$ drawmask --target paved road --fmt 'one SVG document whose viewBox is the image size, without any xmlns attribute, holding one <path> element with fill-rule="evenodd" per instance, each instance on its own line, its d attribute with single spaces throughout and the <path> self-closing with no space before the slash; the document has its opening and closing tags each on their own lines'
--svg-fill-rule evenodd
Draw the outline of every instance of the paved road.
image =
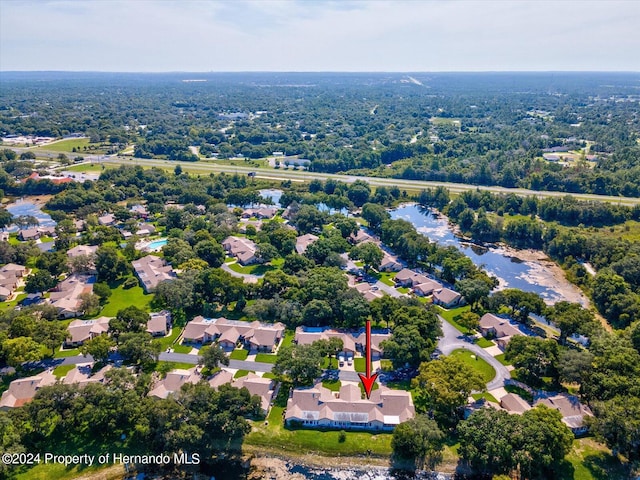
<svg viewBox="0 0 640 480">
<path fill-rule="evenodd" d="M 80 355 L 70 357 L 45 360 L 32 365 L 47 368 L 63 365 L 73 365 L 92 362 L 93 357 Z M 229 368 L 246 370 L 260 372 L 269 372 L 273 369 L 273 364 L 260 362 L 254 362 L 238 360 L 230 360 Z M 198 363 L 198 356 L 189 354 L 170 352 L 172 353 L 162 352 L 159 357 L 159 360 L 168 362 L 187 363 L 194 365 Z M 119 363 L 122 359 L 117 355 L 112 355 L 109 360 Z"/>
<path fill-rule="evenodd" d="M 321 173 L 315 172 L 287 170 L 280 170 L 220 164 L 209 161 L 189 162 L 163 161 L 165 160 L 110 156 L 100 161 L 105 163 L 150 166 L 155 166 L 165 168 L 172 168 L 179 164 L 188 171 L 207 173 L 212 172 L 239 173 L 245 175 L 250 172 L 255 172 L 256 177 L 268 179 L 305 182 L 317 179 L 325 180 L 329 178 L 348 183 L 352 183 L 357 180 L 363 180 L 375 186 L 397 186 L 402 189 L 408 189 L 417 190 L 442 186 L 455 193 L 477 189 L 506 194 L 511 193 L 521 196 L 552 197 L 562 197 L 568 195 L 584 200 L 604 201 L 618 203 L 631 206 L 640 204 L 640 198 L 611 196 L 590 194 L 570 194 L 566 192 L 550 191 L 539 191 L 517 188 L 508 188 L 496 186 L 483 186 L 455 183 L 397 179 Z"/>
<path fill-rule="evenodd" d="M 221 268 L 235 277 L 242 278 L 244 283 L 257 283 L 259 278 L 265 277 L 262 275 L 248 274 L 237 272 L 230 268 L 228 264 L 224 263 L 221 266 Z"/>
<path fill-rule="evenodd" d="M 466 349 L 488 362 L 496 370 L 496 375 L 493 380 L 487 383 L 487 390 L 492 390 L 504 386 L 504 381 L 510 378 L 510 374 L 509 370 L 483 349 L 471 342 L 466 340 L 464 336 L 454 327 L 442 317 L 439 316 L 442 325 L 443 335 L 439 341 L 438 348 L 442 353 L 446 355 L 457 349 Z"/>
</svg>

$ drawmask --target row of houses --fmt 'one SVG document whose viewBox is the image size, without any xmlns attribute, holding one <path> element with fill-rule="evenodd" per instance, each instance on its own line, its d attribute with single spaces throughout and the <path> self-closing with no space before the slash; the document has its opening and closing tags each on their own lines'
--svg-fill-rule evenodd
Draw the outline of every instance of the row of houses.
<svg viewBox="0 0 640 480">
<path fill-rule="evenodd" d="M 10 383 L 9 387 L 2 395 L 0 399 L 0 410 L 5 410 L 22 406 L 31 401 L 35 396 L 38 390 L 44 387 L 56 384 L 59 380 L 54 374 L 52 369 L 48 369 L 40 374 L 15 380 Z M 96 372 L 92 372 L 92 363 L 86 364 L 78 364 L 71 370 L 67 374 L 60 382 L 67 385 L 75 384 L 82 386 L 92 383 L 104 383 L 106 372 L 113 368 L 111 365 L 106 366 Z"/>
<path fill-rule="evenodd" d="M 563 423 L 576 435 L 581 435 L 587 432 L 588 426 L 585 419 L 594 415 L 588 406 L 582 404 L 577 397 L 563 393 L 543 397 L 536 399 L 532 405 L 515 393 L 509 393 L 500 398 L 499 403 L 485 401 L 482 405 L 472 405 L 467 411 L 467 415 L 477 408 L 488 407 L 505 411 L 511 414 L 515 414 L 520 415 L 527 411 L 540 405 L 559 411 L 562 416 Z"/>
<path fill-rule="evenodd" d="M 90 320 L 75 320 L 70 323 L 68 327 L 68 337 L 64 344 L 68 348 L 81 346 L 86 342 L 100 335 L 107 333 L 109 329 L 109 322 L 114 317 L 103 317 L 105 316 Z M 146 328 L 146 331 L 154 337 L 166 336 L 172 328 L 172 318 L 170 312 L 163 310 L 164 311 L 150 313 Z"/>
<path fill-rule="evenodd" d="M 51 226 L 38 226 L 38 227 L 23 229 L 19 230 L 17 236 L 19 240 L 24 241 L 37 240 L 44 236 L 48 236 L 52 237 L 56 236 L 55 227 Z"/>
<path fill-rule="evenodd" d="M 277 348 L 284 335 L 285 325 L 281 323 L 267 324 L 256 321 L 250 322 L 235 320 L 230 320 L 223 317 L 217 318 L 206 318 L 198 316 L 186 324 L 183 334 L 183 342 L 203 344 L 217 342 L 220 347 L 228 351 L 235 349 L 237 345 L 241 344 L 250 351 L 274 352 Z"/>
<path fill-rule="evenodd" d="M 398 272 L 394 278 L 394 280 L 397 286 L 411 288 L 414 294 L 421 296 L 432 296 L 433 303 L 443 306 L 447 308 L 452 308 L 460 305 L 465 301 L 460 293 L 445 287 L 439 282 L 415 271 L 405 268 Z"/>
<path fill-rule="evenodd" d="M 354 356 L 358 352 L 364 352 L 366 345 L 366 333 L 364 329 L 353 332 L 339 330 L 328 327 L 308 327 L 303 326 L 296 328 L 294 342 L 300 345 L 307 345 L 319 340 L 327 340 L 331 338 L 338 338 L 342 340 L 343 344 L 343 352 Z M 381 358 L 383 351 L 380 343 L 391 338 L 391 333 L 387 330 L 383 331 L 372 331 L 371 336 L 371 345 L 372 359 L 377 360 Z"/>
<path fill-rule="evenodd" d="M 255 395 L 259 397 L 262 411 L 266 416 L 274 395 L 275 387 L 275 382 L 271 379 L 259 376 L 254 373 L 249 373 L 248 375 L 234 379 L 234 375 L 229 371 L 222 369 L 213 376 L 207 379 L 202 376 L 201 371 L 198 367 L 187 369 L 178 369 L 168 372 L 166 377 L 155 382 L 148 394 L 150 396 L 160 398 L 166 398 L 180 390 L 184 384 L 195 384 L 205 380 L 212 388 L 216 389 L 225 384 L 229 384 L 237 389 L 246 388 L 252 396 Z"/>
<path fill-rule="evenodd" d="M 12 263 L 9 263 L 0 268 L 0 301 L 4 301 L 10 298 L 28 271 L 28 269 L 24 266 Z"/>
<path fill-rule="evenodd" d="M 373 390 L 369 399 L 363 399 L 361 389 L 355 384 L 349 383 L 341 386 L 339 392 L 334 392 L 318 383 L 312 388 L 295 388 L 288 400 L 285 416 L 285 422 L 289 425 L 297 425 L 311 427 L 336 428 L 354 430 L 374 430 L 388 431 L 415 416 L 415 410 L 410 391 L 393 390 L 383 386 Z"/>
</svg>

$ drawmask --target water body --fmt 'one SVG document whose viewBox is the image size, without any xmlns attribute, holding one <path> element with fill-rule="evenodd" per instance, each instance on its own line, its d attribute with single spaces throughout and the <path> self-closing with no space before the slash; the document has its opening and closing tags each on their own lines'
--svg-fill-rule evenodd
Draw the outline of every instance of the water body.
<svg viewBox="0 0 640 480">
<path fill-rule="evenodd" d="M 51 217 L 51 216 L 45 213 L 35 204 L 24 200 L 20 200 L 7 206 L 7 210 L 15 217 L 23 215 L 29 215 L 33 216 L 39 220 L 39 226 L 56 226 L 56 222 Z M 13 232 L 18 231 L 18 226 L 12 225 L 6 231 Z"/>
<path fill-rule="evenodd" d="M 488 273 L 496 277 L 500 282 L 500 288 L 516 288 L 524 291 L 537 293 L 549 304 L 564 300 L 583 303 L 587 301 L 580 294 L 578 289 L 565 280 L 566 285 L 559 285 L 557 277 L 551 271 L 551 267 L 540 262 L 532 261 L 524 261 L 508 254 L 504 247 L 483 247 L 463 242 L 454 233 L 446 218 L 432 213 L 416 205 L 406 205 L 390 212 L 393 219 L 403 219 L 411 222 L 420 233 L 426 236 L 431 240 L 445 246 L 452 245 L 469 257 L 475 265 L 481 267 Z M 547 257 L 541 252 L 539 257 Z"/>
<path fill-rule="evenodd" d="M 411 474 L 395 472 L 389 469 L 377 468 L 373 467 L 366 470 L 354 469 L 321 469 L 304 466 L 294 466 L 289 469 L 290 473 L 300 475 L 309 480 L 411 480 L 449 480 L 453 476 L 434 472 Z"/>
<path fill-rule="evenodd" d="M 270 197 L 276 207 L 281 208 L 280 199 L 284 191 L 277 189 L 263 189 L 259 191 L 260 195 L 266 199 Z"/>
</svg>

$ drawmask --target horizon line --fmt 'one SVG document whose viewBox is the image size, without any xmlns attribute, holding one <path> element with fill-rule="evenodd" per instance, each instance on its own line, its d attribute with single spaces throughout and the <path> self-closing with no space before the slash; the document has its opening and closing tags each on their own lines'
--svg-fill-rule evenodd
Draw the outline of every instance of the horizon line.
<svg viewBox="0 0 640 480">
<path fill-rule="evenodd" d="M 336 74 L 408 74 L 467 73 L 640 73 L 640 70 L 537 70 L 211 70 L 207 71 L 173 70 L 150 70 L 146 71 L 126 70 L 6 70 L 0 69 L 0 74 L 13 73 L 88 73 L 111 74 L 224 74 L 257 73 L 275 73 Z"/>
</svg>

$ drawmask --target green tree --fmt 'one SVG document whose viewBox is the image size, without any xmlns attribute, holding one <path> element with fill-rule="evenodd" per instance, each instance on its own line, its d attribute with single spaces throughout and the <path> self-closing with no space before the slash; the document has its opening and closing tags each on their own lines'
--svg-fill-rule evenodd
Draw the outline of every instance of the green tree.
<svg viewBox="0 0 640 480">
<path fill-rule="evenodd" d="M 281 346 L 278 357 L 272 371 L 284 381 L 288 381 L 295 386 L 305 386 L 312 385 L 315 379 L 319 377 L 322 372 L 321 365 L 323 356 L 320 348 L 313 345 L 293 345 L 289 346 Z"/>
<path fill-rule="evenodd" d="M 478 303 L 483 299 L 488 297 L 491 290 L 487 283 L 479 279 L 473 278 L 468 278 L 466 279 L 458 280 L 456 283 L 456 288 L 460 294 L 464 297 L 467 302 L 471 307 L 472 311 L 476 311 Z"/>
<path fill-rule="evenodd" d="M 149 320 L 149 314 L 144 310 L 134 305 L 131 305 L 118 311 L 115 318 L 111 319 L 109 323 L 109 330 L 119 342 L 119 338 L 123 333 L 134 332 L 138 333 L 146 331 L 146 326 Z"/>
<path fill-rule="evenodd" d="M 229 365 L 229 359 L 222 348 L 217 345 L 209 345 L 201 348 L 199 354 L 199 363 L 201 364 L 210 371 L 215 370 L 220 364 L 227 366 Z"/>
<path fill-rule="evenodd" d="M 394 430 L 391 445 L 393 450 L 394 464 L 414 470 L 426 467 L 432 471 L 442 460 L 442 453 L 444 445 L 445 435 L 438 427 L 437 423 L 426 415 L 417 415 L 416 417 L 399 424 Z"/>
<path fill-rule="evenodd" d="M 96 363 L 105 363 L 108 359 L 111 349 L 115 346 L 115 342 L 107 335 L 99 335 L 85 342 L 80 348 L 80 351 L 84 356 L 91 355 Z"/>
<path fill-rule="evenodd" d="M 376 244 L 372 242 L 367 242 L 354 246 L 349 254 L 349 257 L 354 260 L 360 260 L 364 262 L 365 268 L 367 271 L 371 268 L 378 269 L 383 258 L 384 254 Z"/>
<path fill-rule="evenodd" d="M 419 369 L 419 375 L 412 380 L 412 385 L 415 389 L 414 401 L 417 408 L 420 412 L 431 412 L 440 425 L 453 426 L 457 424 L 461 417 L 462 409 L 472 391 L 480 391 L 485 389 L 485 384 L 480 374 L 456 357 L 447 356 L 434 361 L 422 363 Z"/>
<path fill-rule="evenodd" d="M 31 338 L 29 337 L 15 337 L 17 338 L 6 339 L 2 345 L 2 353 L 5 358 L 8 365 L 20 370 L 23 363 L 28 362 L 32 362 L 41 360 L 43 356 L 42 353 L 41 345 Z"/>
<path fill-rule="evenodd" d="M 456 318 L 456 322 L 460 325 L 466 328 L 468 333 L 472 333 L 472 332 L 477 330 L 479 325 L 479 320 L 480 318 L 478 314 L 468 311 L 470 312 L 465 312 L 461 314 Z"/>
<path fill-rule="evenodd" d="M 54 287 L 57 283 L 56 279 L 46 270 L 40 270 L 28 276 L 25 283 L 25 291 L 29 293 L 45 292 Z"/>
<path fill-rule="evenodd" d="M 531 337 L 523 335 L 517 335 L 512 337 L 505 350 L 505 358 L 513 363 L 514 367 L 518 368 L 518 376 L 524 381 L 533 385 L 538 386 L 543 384 L 543 377 L 551 377 L 556 380 L 558 379 L 557 366 L 559 351 L 558 344 L 553 340 L 545 340 L 535 337 Z"/>
<path fill-rule="evenodd" d="M 95 265 L 99 280 L 107 282 L 113 282 L 122 276 L 127 270 L 127 266 L 125 260 L 119 256 L 118 252 L 114 247 L 104 246 L 98 249 L 96 253 Z"/>
<path fill-rule="evenodd" d="M 617 396 L 612 399 L 594 404 L 595 417 L 589 420 L 592 432 L 610 448 L 615 452 L 619 452 L 626 457 L 633 469 L 640 461 L 640 399 L 636 396 Z"/>
<path fill-rule="evenodd" d="M 498 474 L 509 474 L 514 467 L 514 453 L 513 436 L 517 428 L 517 417 L 509 414 L 504 410 L 499 411 L 492 408 L 482 408 L 472 413 L 467 420 L 460 423 L 458 429 L 460 444 L 459 454 L 462 459 L 467 462 L 474 472 L 487 477 Z"/>
<path fill-rule="evenodd" d="M 55 355 L 56 348 L 59 348 L 68 336 L 68 332 L 64 324 L 56 321 L 51 321 L 41 320 L 38 324 L 34 337 L 34 340 L 52 350 L 52 356 Z"/>
<path fill-rule="evenodd" d="M 374 232 L 379 233 L 382 223 L 391 217 L 389 213 L 384 206 L 377 204 L 367 203 L 362 206 L 362 217 L 368 222 L 369 226 Z"/>
<path fill-rule="evenodd" d="M 220 244 L 214 240 L 204 240 L 197 243 L 194 247 L 194 251 L 197 256 L 208 263 L 209 267 L 220 267 L 224 261 L 225 257 L 224 250 Z"/>
<path fill-rule="evenodd" d="M 595 319 L 593 312 L 584 308 L 580 304 L 564 301 L 560 301 L 547 310 L 546 318 L 555 324 L 560 330 L 560 337 L 559 341 L 562 345 L 566 345 L 567 337 L 577 333 L 584 334 L 588 334 L 593 331 Z"/>
<path fill-rule="evenodd" d="M 334 218 L 334 226 L 339 230 L 342 237 L 346 239 L 351 235 L 357 233 L 359 227 L 357 223 L 353 218 L 349 218 L 342 215 L 336 215 Z"/>
<path fill-rule="evenodd" d="M 120 334 L 119 341 L 118 351 L 126 361 L 136 366 L 144 371 L 148 371 L 154 367 L 158 360 L 162 347 L 160 342 L 156 340 L 149 334 L 145 332 L 129 332 Z"/>
</svg>

